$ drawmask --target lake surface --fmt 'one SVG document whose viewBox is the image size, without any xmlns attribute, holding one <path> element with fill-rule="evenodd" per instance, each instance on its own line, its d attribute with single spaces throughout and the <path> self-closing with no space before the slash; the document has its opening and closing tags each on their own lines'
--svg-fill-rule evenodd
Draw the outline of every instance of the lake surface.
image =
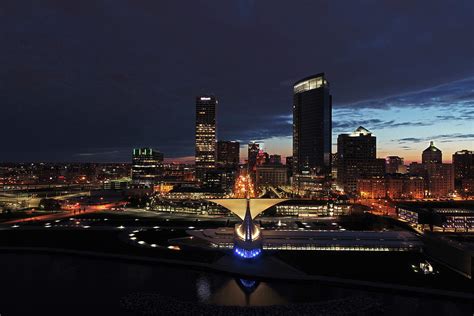
<svg viewBox="0 0 474 316">
<path fill-rule="evenodd" d="M 317 282 L 288 282 L 278 281 L 264 282 L 236 279 L 230 276 L 158 265 L 141 264 L 119 261 L 88 258 L 79 256 L 24 253 L 20 254 L 8 253 L 1 253 L 0 291 L 0 315 L 83 315 L 92 314 L 129 315 L 130 311 L 125 309 L 121 301 L 130 295 L 155 294 L 187 302 L 223 305 L 258 306 L 323 302 L 357 296 L 364 296 L 380 301 L 384 306 L 389 315 L 429 314 L 472 315 L 473 309 L 472 302 L 436 297 L 397 294 L 324 284 Z"/>
</svg>

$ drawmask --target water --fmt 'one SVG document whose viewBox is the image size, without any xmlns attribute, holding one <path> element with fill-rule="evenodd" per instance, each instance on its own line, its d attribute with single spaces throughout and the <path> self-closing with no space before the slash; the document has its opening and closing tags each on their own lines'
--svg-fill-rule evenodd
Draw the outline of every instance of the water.
<svg viewBox="0 0 474 316">
<path fill-rule="evenodd" d="M 472 315 L 472 306 L 470 302 L 441 298 L 417 297 L 412 294 L 405 295 L 375 292 L 347 287 L 333 286 L 316 282 L 261 282 L 254 280 L 235 279 L 230 276 L 158 265 L 149 265 L 118 261 L 87 258 L 78 256 L 35 254 L 24 254 L 2 253 L 0 257 L 1 266 L 0 281 L 0 315 L 74 315 L 97 314 L 126 315 L 130 313 L 120 304 L 124 297 L 134 294 L 157 294 L 182 301 L 221 305 L 258 306 L 320 302 L 362 295 L 376 299 L 383 303 L 390 315 L 405 314 L 428 314 Z"/>
</svg>

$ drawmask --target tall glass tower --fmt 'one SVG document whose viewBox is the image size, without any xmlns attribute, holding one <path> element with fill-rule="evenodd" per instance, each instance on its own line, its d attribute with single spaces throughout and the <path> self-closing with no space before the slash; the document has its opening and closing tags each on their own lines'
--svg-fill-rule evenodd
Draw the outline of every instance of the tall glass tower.
<svg viewBox="0 0 474 316">
<path fill-rule="evenodd" d="M 202 182 L 203 179 L 206 172 L 215 168 L 216 158 L 216 108 L 218 101 L 214 96 L 198 96 L 196 99 L 196 113 L 195 144 L 195 162 L 196 178 Z"/>
<path fill-rule="evenodd" d="M 312 173 L 317 174 L 329 174 L 331 169 L 332 114 L 332 97 L 329 90 L 329 85 L 323 72 L 303 79 L 298 81 L 294 84 L 293 109 L 293 155 L 294 173 L 301 174 L 302 170 L 308 170 Z"/>
</svg>

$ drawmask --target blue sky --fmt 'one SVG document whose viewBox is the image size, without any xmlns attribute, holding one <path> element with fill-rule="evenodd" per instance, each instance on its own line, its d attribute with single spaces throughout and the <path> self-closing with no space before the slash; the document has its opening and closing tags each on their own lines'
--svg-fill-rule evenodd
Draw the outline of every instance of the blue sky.
<svg viewBox="0 0 474 316">
<path fill-rule="evenodd" d="M 450 161 L 454 152 L 463 149 L 474 150 L 474 78 L 469 78 L 403 94 L 345 104 L 335 104 L 333 111 L 333 153 L 336 149 L 337 135 L 343 133 L 349 133 L 360 125 L 369 129 L 377 138 L 378 157 L 385 157 L 389 155 L 399 155 L 409 161 L 417 161 L 421 159 L 421 151 L 428 147 L 429 141 L 435 141 L 436 146 L 444 152 L 444 161 Z M 283 137 L 276 137 L 263 140 L 268 151 L 277 151 L 289 156 L 291 149 L 291 136 Z M 292 118 L 290 114 L 276 118 L 286 120 L 289 125 Z"/>
</svg>

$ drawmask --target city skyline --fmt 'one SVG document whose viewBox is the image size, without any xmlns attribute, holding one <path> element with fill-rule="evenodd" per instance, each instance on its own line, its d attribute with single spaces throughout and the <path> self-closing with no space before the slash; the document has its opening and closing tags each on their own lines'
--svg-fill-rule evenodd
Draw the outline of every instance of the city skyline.
<svg viewBox="0 0 474 316">
<path fill-rule="evenodd" d="M 333 98 L 333 152 L 338 134 L 350 132 L 361 125 L 372 131 L 378 140 L 378 156 L 399 155 L 408 163 L 420 160 L 420 152 L 433 140 L 449 160 L 454 152 L 464 149 L 472 150 L 474 139 L 474 64 L 472 60 L 474 49 L 468 30 L 474 28 L 474 22 L 470 17 L 474 3 L 460 1 L 447 7 L 440 1 L 431 1 L 429 7 L 422 4 L 379 3 L 375 4 L 302 2 L 289 6 L 274 1 L 269 11 L 266 3 L 248 0 L 233 3 L 205 2 L 200 4 L 190 3 L 185 13 L 178 4 L 118 1 L 112 6 L 102 1 L 95 5 L 88 3 L 31 2 L 31 10 L 25 10 L 24 4 L 10 1 L 2 9 L 5 18 L 1 20 L 5 65 L 0 71 L 2 114 L 0 124 L 7 132 L 0 161 L 129 161 L 131 149 L 146 146 L 157 148 L 175 161 L 192 160 L 194 144 L 194 96 L 210 92 L 220 99 L 218 139 L 239 140 L 243 145 L 252 140 L 264 141 L 268 152 L 291 155 L 291 126 L 292 84 L 305 76 L 324 71 L 330 81 Z M 297 30 L 309 28 L 318 29 L 318 41 L 308 41 L 306 35 Z M 124 30 L 119 36 L 103 25 L 120 25 Z M 300 18 L 292 23 L 280 23 L 296 13 Z M 248 51 L 241 52 L 240 47 L 253 47 Z M 456 57 L 446 62 L 447 55 Z M 315 22 L 314 12 L 320 13 Z M 84 27 L 85 15 L 89 23 Z"/>
<path fill-rule="evenodd" d="M 2 133 L 0 156 L 0 256 L 4 288 L 0 315 L 63 314 L 99 315 L 474 315 L 474 52 L 474 0 L 427 0 L 405 1 L 381 0 L 231 0 L 168 1 L 154 0 L 4 0 L 0 2 L 0 125 Z"/>
</svg>

